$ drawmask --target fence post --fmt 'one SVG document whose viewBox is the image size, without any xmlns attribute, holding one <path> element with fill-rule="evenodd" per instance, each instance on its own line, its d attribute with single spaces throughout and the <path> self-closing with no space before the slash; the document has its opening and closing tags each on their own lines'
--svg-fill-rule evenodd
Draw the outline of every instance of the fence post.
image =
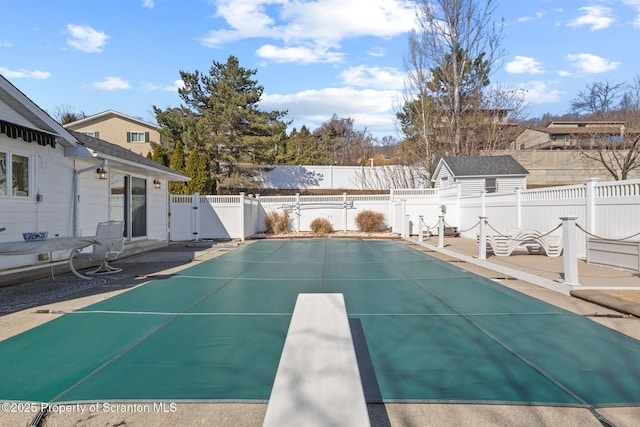
<svg viewBox="0 0 640 427">
<path fill-rule="evenodd" d="M 564 283 L 568 285 L 579 285 L 578 269 L 576 229 L 576 222 L 577 216 L 568 216 L 564 217 L 560 217 L 563 229 L 563 247 L 564 269 Z"/>
<path fill-rule="evenodd" d="M 240 192 L 240 201 L 239 206 L 240 210 L 239 214 L 240 230 L 240 237 L 241 241 L 245 241 L 245 194 L 244 192 Z"/>
<path fill-rule="evenodd" d="M 296 233 L 300 233 L 300 219 L 301 215 L 300 210 L 300 193 L 296 193 L 295 195 L 296 199 L 296 208 L 295 212 L 296 218 Z"/>
<path fill-rule="evenodd" d="M 406 237 L 407 235 L 407 223 L 406 216 L 407 218 L 406 211 L 406 199 L 402 199 L 401 202 L 402 211 L 401 216 L 402 225 L 401 232 L 402 237 Z"/>
<path fill-rule="evenodd" d="M 445 222 L 444 218 L 445 218 L 444 214 L 440 214 L 442 215 L 439 215 L 438 234 L 438 248 L 443 248 L 444 246 L 444 236 Z"/>
<path fill-rule="evenodd" d="M 423 242 L 423 215 L 419 215 L 418 218 L 418 240 L 419 242 Z"/>
<path fill-rule="evenodd" d="M 346 232 L 348 228 L 347 224 L 348 220 L 348 213 L 347 198 L 347 194 L 345 191 L 343 194 L 343 231 Z"/>
<path fill-rule="evenodd" d="M 389 209 L 389 213 L 390 223 L 392 227 L 392 229 L 395 228 L 395 214 L 394 189 L 392 186 L 390 189 Z"/>
<path fill-rule="evenodd" d="M 480 216 L 479 229 L 479 240 L 478 255 L 478 259 L 482 260 L 486 260 L 486 230 L 485 226 L 487 217 L 485 216 Z"/>
<path fill-rule="evenodd" d="M 598 178 L 587 178 L 586 181 L 586 188 L 585 194 L 586 198 L 585 202 L 586 204 L 585 208 L 586 216 L 586 229 L 591 233 L 597 233 L 596 226 L 596 217 L 595 200 L 596 202 L 595 185 L 601 180 Z"/>
<path fill-rule="evenodd" d="M 521 188 L 516 188 L 516 207 L 517 223 L 517 227 L 518 229 L 522 229 L 522 214 L 521 193 Z"/>
<path fill-rule="evenodd" d="M 254 231 L 254 233 L 256 233 L 263 230 L 263 228 L 264 224 L 260 226 L 260 220 L 263 218 L 261 214 L 261 207 L 260 194 L 256 194 L 255 218 Z"/>
<path fill-rule="evenodd" d="M 192 234 L 194 242 L 199 240 L 199 228 L 200 221 L 199 208 L 200 194 L 196 193 L 192 195 Z"/>
</svg>

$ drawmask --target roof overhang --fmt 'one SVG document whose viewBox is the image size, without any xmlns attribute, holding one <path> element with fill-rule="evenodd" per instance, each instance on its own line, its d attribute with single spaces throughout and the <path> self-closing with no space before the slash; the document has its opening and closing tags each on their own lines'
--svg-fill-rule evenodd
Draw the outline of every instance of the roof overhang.
<svg viewBox="0 0 640 427">
<path fill-rule="evenodd" d="M 144 174 L 142 175 L 157 177 L 166 179 L 170 181 L 186 182 L 192 179 L 179 173 L 174 173 L 156 168 L 145 164 L 132 161 L 103 153 L 101 153 L 87 147 L 83 147 L 88 154 L 87 156 L 82 153 L 78 156 L 73 156 L 84 159 L 91 158 L 98 160 L 107 160 L 110 167 L 114 167 L 124 172 L 128 172 L 134 174 Z"/>
<path fill-rule="evenodd" d="M 76 139 L 65 129 L 6 79 L 0 75 L 0 99 L 18 114 L 10 117 L 5 115 L 0 114 L 0 120 L 11 123 L 17 126 L 25 128 L 28 130 L 42 132 L 44 139 L 44 134 L 50 134 L 55 136 L 54 146 L 58 143 L 65 148 L 70 147 L 74 147 L 77 143 Z"/>
</svg>

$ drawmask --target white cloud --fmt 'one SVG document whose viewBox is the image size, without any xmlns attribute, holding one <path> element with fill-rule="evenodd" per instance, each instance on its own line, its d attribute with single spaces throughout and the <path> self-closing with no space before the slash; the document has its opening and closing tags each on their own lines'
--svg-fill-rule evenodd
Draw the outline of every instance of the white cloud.
<svg viewBox="0 0 640 427">
<path fill-rule="evenodd" d="M 556 89 L 552 89 L 549 87 L 547 82 L 539 81 L 531 81 L 524 84 L 525 94 L 525 100 L 532 105 L 537 104 L 557 102 L 561 100 L 564 92 Z"/>
<path fill-rule="evenodd" d="M 394 107 L 402 97 L 400 91 L 345 88 L 326 88 L 318 90 L 307 90 L 291 94 L 264 94 L 259 106 L 267 110 L 288 110 L 290 116 L 295 117 L 300 121 L 305 122 L 312 130 L 330 119 L 335 114 L 343 118 L 352 118 L 357 128 L 362 129 L 366 128 L 373 132 L 377 131 L 388 132 L 395 127 Z"/>
<path fill-rule="evenodd" d="M 102 82 L 96 82 L 91 85 L 97 89 L 111 91 L 115 90 L 128 89 L 131 87 L 129 83 L 119 77 L 110 76 L 105 78 Z"/>
<path fill-rule="evenodd" d="M 293 61 L 303 60 L 308 53 L 328 52 L 339 47 L 342 40 L 349 37 L 367 36 L 390 37 L 406 33 L 414 26 L 415 14 L 414 4 L 408 0 L 325 0 L 321 2 L 316 1 L 284 0 L 222 0 L 217 2 L 217 15 L 226 21 L 228 28 L 213 30 L 201 38 L 201 42 L 207 47 L 218 47 L 226 43 L 248 38 L 268 38 L 283 42 L 283 47 L 276 48 L 272 45 L 266 45 L 260 52 L 265 59 L 271 56 L 281 62 L 289 58 Z M 298 56 L 295 49 L 300 49 Z"/>
<path fill-rule="evenodd" d="M 10 42 L 6 40 L 0 40 L 0 47 L 10 47 L 12 46 L 11 42 Z"/>
<path fill-rule="evenodd" d="M 526 22 L 540 19 L 544 17 L 548 14 L 546 10 L 541 10 L 537 12 L 532 16 L 525 16 L 517 19 L 517 22 Z"/>
<path fill-rule="evenodd" d="M 155 4 L 154 5 L 154 0 L 142 0 L 142 6 L 148 8 L 153 8 Z"/>
<path fill-rule="evenodd" d="M 256 52 L 259 57 L 281 63 L 292 62 L 307 64 L 312 63 L 334 63 L 341 62 L 344 54 L 326 49 L 301 46 L 295 47 L 286 47 L 282 48 L 270 44 L 261 46 Z"/>
<path fill-rule="evenodd" d="M 516 56 L 513 61 L 507 63 L 505 67 L 505 71 L 511 74 L 538 74 L 543 73 L 540 62 L 531 57 L 521 56 Z"/>
<path fill-rule="evenodd" d="M 358 66 L 349 68 L 340 73 L 344 83 L 350 86 L 355 86 L 376 89 L 387 89 L 402 90 L 404 86 L 404 73 L 395 68 L 389 67 L 376 67 Z"/>
<path fill-rule="evenodd" d="M 635 10 L 636 15 L 634 20 L 630 23 L 636 28 L 640 28 L 640 0 L 622 0 L 622 3 L 629 6 L 633 7 Z"/>
<path fill-rule="evenodd" d="M 569 22 L 568 26 L 575 27 L 589 26 L 591 31 L 601 30 L 609 27 L 614 21 L 613 13 L 610 8 L 602 6 L 587 6 L 577 9 L 585 14 L 570 22 Z"/>
<path fill-rule="evenodd" d="M 184 83 L 183 80 L 179 79 L 174 81 L 172 85 L 162 86 L 160 86 L 149 83 L 144 86 L 144 89 L 148 91 L 161 91 L 172 92 L 177 93 L 179 89 L 184 87 Z"/>
<path fill-rule="evenodd" d="M 632 23 L 632 25 L 636 28 L 640 28 L 640 6 L 638 6 L 636 12 L 637 16 L 636 14 L 635 20 Z"/>
<path fill-rule="evenodd" d="M 78 50 L 91 53 L 96 52 L 101 52 L 106 42 L 110 37 L 104 33 L 96 30 L 88 26 L 81 26 L 72 24 L 68 24 L 67 29 L 71 37 L 66 41 L 69 45 Z"/>
<path fill-rule="evenodd" d="M 27 70 L 11 70 L 0 66 L 0 74 L 9 79 L 25 78 L 34 79 L 46 79 L 50 77 L 52 73 L 38 70 L 31 71 Z"/>
<path fill-rule="evenodd" d="M 566 57 L 571 61 L 573 66 L 583 73 L 594 74 L 614 70 L 621 64 L 618 62 L 610 61 L 595 55 L 584 53 L 578 54 L 570 54 Z"/>
<path fill-rule="evenodd" d="M 368 53 L 370 56 L 377 57 L 383 57 L 386 55 L 386 51 L 384 48 L 380 47 L 375 47 L 368 52 Z"/>
</svg>

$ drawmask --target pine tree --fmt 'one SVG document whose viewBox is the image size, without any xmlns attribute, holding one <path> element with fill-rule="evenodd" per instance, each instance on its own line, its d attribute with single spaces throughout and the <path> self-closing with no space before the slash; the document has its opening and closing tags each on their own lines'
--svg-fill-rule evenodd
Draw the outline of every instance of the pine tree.
<svg viewBox="0 0 640 427">
<path fill-rule="evenodd" d="M 247 186 L 255 185 L 252 179 L 258 169 L 254 166 L 275 161 L 275 148 L 285 137 L 285 131 L 288 123 L 282 120 L 286 112 L 276 111 L 262 111 L 257 107 L 264 90 L 253 77 L 257 71 L 241 67 L 237 58 L 231 55 L 225 63 L 213 62 L 208 75 L 197 71 L 192 73 L 181 71 L 180 75 L 185 87 L 178 90 L 184 106 L 162 110 L 154 107 L 158 124 L 164 134 L 183 141 L 188 149 L 206 153 L 211 161 L 212 175 L 217 182 L 216 187 Z"/>
<path fill-rule="evenodd" d="M 169 163 L 169 167 L 174 171 L 184 173 L 184 163 L 185 163 L 184 159 L 185 155 L 184 150 L 184 145 L 181 141 L 177 141 L 171 159 Z M 187 190 L 185 183 L 181 182 L 169 182 L 169 190 L 170 194 L 190 194 Z"/>
</svg>

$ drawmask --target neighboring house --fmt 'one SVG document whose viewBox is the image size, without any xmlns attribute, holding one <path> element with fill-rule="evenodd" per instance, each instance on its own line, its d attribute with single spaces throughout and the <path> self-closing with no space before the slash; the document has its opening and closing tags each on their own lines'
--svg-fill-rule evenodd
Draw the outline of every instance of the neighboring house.
<svg viewBox="0 0 640 427">
<path fill-rule="evenodd" d="M 516 137 L 513 148 L 517 150 L 544 149 L 586 149 L 595 148 L 601 145 L 622 141 L 625 131 L 625 123 L 621 121 L 555 121 L 544 127 L 526 129 Z"/>
<path fill-rule="evenodd" d="M 146 156 L 151 150 L 151 142 L 159 143 L 163 143 L 164 139 L 160 134 L 156 125 L 126 115 L 112 110 L 109 110 L 104 112 L 75 121 L 65 125 L 66 129 L 73 130 L 120 146 L 139 154 Z"/>
<path fill-rule="evenodd" d="M 526 178 L 529 172 L 512 157 L 507 154 L 502 156 L 470 156 L 442 157 L 435 170 L 432 179 L 435 187 L 442 189 L 460 184 L 462 195 L 476 194 L 483 192 L 512 192 L 519 188 L 526 189 Z"/>
<path fill-rule="evenodd" d="M 90 236 L 95 234 L 98 221 L 120 220 L 125 222 L 126 248 L 134 252 L 169 245 L 167 181 L 188 181 L 186 176 L 116 145 L 65 129 L 4 78 L 0 75 L 0 231 L 0 243 L 23 240 L 22 232 L 45 231 L 52 237 Z M 0 256 L 0 271 L 7 268 L 34 264 L 43 257 L 36 255 Z M 62 251 L 50 254 L 53 261 L 64 259 L 70 253 Z M 99 176 L 98 169 L 106 174 Z"/>
</svg>

